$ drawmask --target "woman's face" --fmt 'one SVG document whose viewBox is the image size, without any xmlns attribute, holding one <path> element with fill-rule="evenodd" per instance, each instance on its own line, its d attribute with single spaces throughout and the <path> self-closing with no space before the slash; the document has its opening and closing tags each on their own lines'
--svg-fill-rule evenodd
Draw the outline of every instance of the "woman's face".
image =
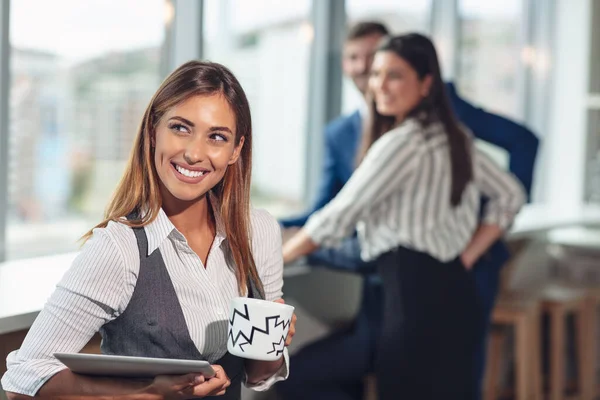
<svg viewBox="0 0 600 400">
<path fill-rule="evenodd" d="M 236 116 L 226 100 L 221 94 L 206 96 L 195 96 L 175 106 L 166 113 L 158 124 L 153 142 L 155 152 L 154 159 L 155 165 L 160 181 L 164 201 L 166 196 L 170 196 L 174 199 L 187 202 L 194 201 L 200 198 L 221 181 L 228 167 L 238 160 L 244 141 L 243 136 L 238 146 L 235 145 L 236 130 Z"/>
<path fill-rule="evenodd" d="M 373 94 L 377 110 L 381 114 L 385 116 L 395 116 L 398 122 L 402 120 L 428 95 L 431 85 L 431 76 L 427 75 L 422 79 L 420 79 L 415 69 L 405 60 L 391 51 L 381 51 L 376 53 L 373 63 L 369 83 L 369 87 Z"/>
</svg>

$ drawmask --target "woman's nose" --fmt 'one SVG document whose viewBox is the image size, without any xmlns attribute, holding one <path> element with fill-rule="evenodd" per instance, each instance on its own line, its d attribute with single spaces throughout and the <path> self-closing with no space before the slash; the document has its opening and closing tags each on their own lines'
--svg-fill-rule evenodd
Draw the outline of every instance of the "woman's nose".
<svg viewBox="0 0 600 400">
<path fill-rule="evenodd" d="M 386 80 L 383 76 L 379 76 L 375 78 L 373 83 L 374 83 L 373 89 L 377 91 L 381 91 L 385 90 L 386 86 Z"/>
<path fill-rule="evenodd" d="M 187 163 L 191 165 L 195 164 L 202 161 L 206 156 L 206 150 L 203 142 L 198 137 L 198 139 L 190 141 L 186 147 L 184 154 L 184 158 Z"/>
</svg>

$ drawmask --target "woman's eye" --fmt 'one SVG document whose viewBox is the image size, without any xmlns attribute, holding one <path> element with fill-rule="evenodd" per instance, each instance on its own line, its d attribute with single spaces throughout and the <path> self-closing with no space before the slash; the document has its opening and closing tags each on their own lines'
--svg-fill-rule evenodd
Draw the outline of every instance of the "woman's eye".
<svg viewBox="0 0 600 400">
<path fill-rule="evenodd" d="M 169 128 L 174 131 L 178 133 L 189 133 L 189 129 L 184 125 L 176 123 L 169 125 Z"/>
<path fill-rule="evenodd" d="M 210 139 L 216 141 L 222 142 L 226 142 L 227 141 L 227 137 L 224 135 L 217 133 L 215 133 L 210 135 Z"/>
</svg>

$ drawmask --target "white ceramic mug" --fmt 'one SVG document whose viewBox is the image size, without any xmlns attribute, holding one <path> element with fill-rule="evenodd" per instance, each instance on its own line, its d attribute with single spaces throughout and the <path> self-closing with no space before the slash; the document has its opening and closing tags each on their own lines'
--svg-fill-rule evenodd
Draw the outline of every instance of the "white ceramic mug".
<svg viewBox="0 0 600 400">
<path fill-rule="evenodd" d="M 282 355 L 285 346 L 285 342 L 290 326 L 294 310 L 293 306 L 262 300 L 242 297 L 238 297 L 231 300 L 230 304 L 228 338 L 227 346 L 229 353 L 241 357 L 251 359 L 271 361 L 279 359 Z"/>
</svg>

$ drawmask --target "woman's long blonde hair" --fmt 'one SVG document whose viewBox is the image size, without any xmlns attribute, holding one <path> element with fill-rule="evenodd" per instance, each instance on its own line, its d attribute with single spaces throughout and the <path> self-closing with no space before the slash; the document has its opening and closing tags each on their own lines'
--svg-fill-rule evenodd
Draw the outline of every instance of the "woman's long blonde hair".
<svg viewBox="0 0 600 400">
<path fill-rule="evenodd" d="M 120 221 L 132 227 L 142 227 L 152 222 L 157 216 L 162 205 L 162 200 L 159 188 L 159 180 L 154 162 L 154 151 L 150 141 L 162 117 L 169 109 L 194 96 L 223 95 L 234 112 L 236 119 L 236 132 L 235 145 L 239 145 L 241 138 L 245 137 L 239 160 L 227 169 L 223 179 L 212 190 L 218 201 L 213 206 L 219 207 L 231 254 L 235 264 L 237 280 L 240 294 L 246 294 L 248 278 L 252 277 L 260 292 L 264 293 L 251 249 L 250 196 L 252 149 L 252 133 L 250 107 L 246 96 L 240 84 L 231 71 L 222 65 L 210 62 L 190 61 L 181 66 L 166 78 L 152 98 L 143 116 L 125 172 L 105 212 L 105 219 L 94 228 L 105 228 L 109 221 Z M 149 210 L 137 220 L 123 219 L 135 210 Z M 87 241 L 92 235 L 92 229 L 81 238 Z"/>
</svg>

